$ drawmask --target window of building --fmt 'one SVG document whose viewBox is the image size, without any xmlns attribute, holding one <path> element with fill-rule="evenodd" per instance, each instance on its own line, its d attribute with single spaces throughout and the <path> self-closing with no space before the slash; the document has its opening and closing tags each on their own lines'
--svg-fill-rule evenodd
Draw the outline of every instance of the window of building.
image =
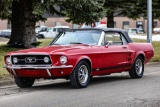
<svg viewBox="0 0 160 107">
<path fill-rule="evenodd" d="M 153 26 L 155 29 L 157 26 L 157 21 L 154 21 Z"/>
<path fill-rule="evenodd" d="M 46 24 L 43 22 L 39 22 L 39 26 L 44 26 Z"/>
<path fill-rule="evenodd" d="M 60 22 L 56 22 L 55 25 L 57 26 L 61 26 L 61 23 Z"/>
<path fill-rule="evenodd" d="M 116 28 L 116 21 L 114 21 L 114 28 Z"/>
<path fill-rule="evenodd" d="M 129 22 L 128 21 L 124 21 L 123 24 L 123 29 L 127 31 L 128 31 L 129 27 Z"/>
<path fill-rule="evenodd" d="M 75 29 L 79 28 L 79 25 L 75 24 L 73 24 L 72 28 Z"/>
<path fill-rule="evenodd" d="M 11 22 L 12 21 L 8 20 L 7 25 L 7 29 L 11 29 Z"/>
</svg>

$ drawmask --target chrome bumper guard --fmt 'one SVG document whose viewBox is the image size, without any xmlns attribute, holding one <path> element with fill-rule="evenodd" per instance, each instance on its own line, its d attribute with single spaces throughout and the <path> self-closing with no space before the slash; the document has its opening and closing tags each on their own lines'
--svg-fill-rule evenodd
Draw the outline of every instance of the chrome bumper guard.
<svg viewBox="0 0 160 107">
<path fill-rule="evenodd" d="M 15 70 L 16 69 L 45 69 L 49 76 L 51 77 L 52 76 L 50 72 L 50 69 L 61 68 L 70 68 L 74 67 L 71 65 L 67 65 L 55 66 L 5 66 L 7 65 L 3 66 L 3 68 L 6 68 L 11 69 L 14 75 L 17 76 L 17 74 Z"/>
</svg>

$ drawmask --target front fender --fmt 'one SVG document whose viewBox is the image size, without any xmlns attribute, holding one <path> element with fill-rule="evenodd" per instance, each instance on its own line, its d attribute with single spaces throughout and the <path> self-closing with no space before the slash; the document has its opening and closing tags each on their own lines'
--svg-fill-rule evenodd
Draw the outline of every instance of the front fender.
<svg viewBox="0 0 160 107">
<path fill-rule="evenodd" d="M 86 60 L 90 62 L 90 64 L 89 64 L 92 70 L 92 64 L 91 59 L 87 56 L 81 56 L 77 58 L 76 59 L 74 64 L 71 65 L 73 65 L 73 69 L 71 73 L 72 73 L 78 63 L 82 60 Z"/>
</svg>

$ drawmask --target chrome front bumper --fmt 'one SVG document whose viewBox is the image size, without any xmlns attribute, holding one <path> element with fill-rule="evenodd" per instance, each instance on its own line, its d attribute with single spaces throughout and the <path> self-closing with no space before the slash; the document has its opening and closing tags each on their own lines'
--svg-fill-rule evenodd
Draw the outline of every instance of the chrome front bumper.
<svg viewBox="0 0 160 107">
<path fill-rule="evenodd" d="M 26 68 L 31 69 L 48 69 L 61 68 L 72 68 L 74 66 L 70 65 L 66 65 L 56 66 L 5 66 L 7 65 L 3 66 L 3 68 L 14 69 L 28 69 Z"/>
<path fill-rule="evenodd" d="M 14 75 L 17 76 L 17 74 L 15 70 L 18 69 L 45 69 L 49 76 L 51 77 L 52 76 L 50 72 L 50 69 L 54 69 L 59 68 L 59 69 L 64 68 L 70 68 L 74 67 L 71 65 L 67 65 L 55 66 L 32 66 L 34 65 L 30 66 L 32 65 L 26 66 L 27 65 L 21 66 L 23 65 L 19 66 L 9 66 L 6 65 L 2 67 L 5 68 L 11 69 Z"/>
</svg>

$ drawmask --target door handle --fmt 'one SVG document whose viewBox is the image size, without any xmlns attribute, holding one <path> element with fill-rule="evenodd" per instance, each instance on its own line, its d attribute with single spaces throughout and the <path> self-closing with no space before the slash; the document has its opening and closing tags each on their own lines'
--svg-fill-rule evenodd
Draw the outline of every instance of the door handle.
<svg viewBox="0 0 160 107">
<path fill-rule="evenodd" d="M 127 49 L 127 47 L 122 47 L 122 49 Z"/>
</svg>

